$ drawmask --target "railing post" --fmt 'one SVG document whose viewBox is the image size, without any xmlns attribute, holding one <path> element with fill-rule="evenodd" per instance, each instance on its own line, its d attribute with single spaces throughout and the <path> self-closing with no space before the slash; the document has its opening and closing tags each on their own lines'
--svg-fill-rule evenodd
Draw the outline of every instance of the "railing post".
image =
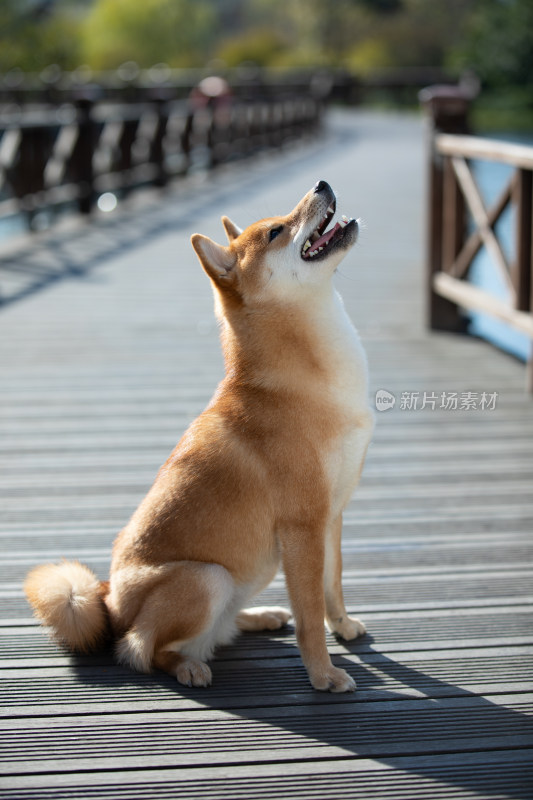
<svg viewBox="0 0 533 800">
<path fill-rule="evenodd" d="M 454 169 L 450 158 L 445 158 L 443 162 L 442 227 L 442 271 L 453 274 L 452 267 L 463 246 L 465 240 L 466 218 L 465 200 L 455 175 Z"/>
<path fill-rule="evenodd" d="M 533 171 L 526 169 L 518 169 L 516 186 L 514 196 L 516 207 L 516 258 L 514 268 L 513 282 L 516 288 L 516 306 L 518 310 L 533 313 L 533 237 L 532 233 L 533 221 Z M 526 385 L 529 392 L 533 394 L 533 342 L 532 340 L 527 365 Z"/>
<path fill-rule="evenodd" d="M 186 175 L 189 171 L 191 164 L 191 154 L 193 147 L 193 133 L 195 118 L 195 112 L 191 107 L 187 114 L 183 130 L 180 137 L 181 145 L 181 149 L 184 159 L 184 164 L 182 174 Z"/>
<path fill-rule="evenodd" d="M 532 248 L 533 199 L 533 171 L 526 169 L 518 169 L 515 193 L 516 212 L 516 260 L 514 266 L 515 273 L 513 282 L 516 288 L 517 296 L 517 309 L 523 311 L 533 311 L 532 282 L 532 271 L 533 267 Z"/>
<path fill-rule="evenodd" d="M 154 184 L 159 187 L 164 187 L 168 182 L 168 175 L 166 167 L 165 158 L 164 142 L 168 121 L 168 97 L 159 94 L 154 97 L 154 102 L 157 114 L 157 125 L 151 146 L 151 157 L 157 169 L 156 176 L 154 180 Z"/>
<path fill-rule="evenodd" d="M 78 208 L 81 214 L 91 214 L 95 199 L 93 160 L 95 145 L 95 130 L 92 115 L 94 99 L 86 95 L 79 97 L 76 101 L 76 107 L 78 111 L 78 137 L 75 162 L 76 180 L 79 185 Z"/>
<path fill-rule="evenodd" d="M 36 211 L 35 204 L 35 195 L 44 189 L 44 172 L 50 152 L 50 130 L 45 127 L 30 126 L 21 128 L 21 139 L 19 147 L 19 168 L 11 181 L 19 200 L 20 209 L 25 212 L 28 228 L 33 231 Z"/>
<path fill-rule="evenodd" d="M 445 86 L 435 86 L 422 90 L 418 97 L 429 118 L 428 147 L 428 220 L 426 264 L 428 303 L 428 323 L 431 329 L 462 333 L 466 331 L 467 324 L 457 305 L 436 294 L 433 289 L 433 276 L 442 271 L 444 266 L 450 266 L 460 249 L 464 235 L 465 219 L 464 202 L 458 188 L 450 167 L 437 152 L 435 146 L 435 136 L 439 133 L 465 134 L 468 129 L 467 117 L 471 94 L 461 87 Z"/>
</svg>

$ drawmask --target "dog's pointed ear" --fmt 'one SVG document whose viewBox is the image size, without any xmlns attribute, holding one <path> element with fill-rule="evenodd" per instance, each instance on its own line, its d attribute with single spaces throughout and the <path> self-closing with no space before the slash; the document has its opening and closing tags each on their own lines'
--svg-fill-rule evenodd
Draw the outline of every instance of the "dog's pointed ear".
<svg viewBox="0 0 533 800">
<path fill-rule="evenodd" d="M 217 285 L 224 286 L 229 286 L 233 281 L 235 274 L 234 268 L 236 261 L 235 257 L 231 252 L 229 248 L 219 245 L 204 235 L 198 234 L 194 234 L 191 238 L 192 245 L 205 271 Z"/>
<path fill-rule="evenodd" d="M 242 233 L 242 230 L 226 216 L 222 216 L 222 222 L 229 242 L 231 242 L 235 239 Z"/>
</svg>

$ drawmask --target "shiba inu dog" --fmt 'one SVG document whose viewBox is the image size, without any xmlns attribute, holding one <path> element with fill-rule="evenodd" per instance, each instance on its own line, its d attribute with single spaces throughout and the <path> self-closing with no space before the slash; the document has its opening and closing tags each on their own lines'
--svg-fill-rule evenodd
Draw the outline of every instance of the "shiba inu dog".
<svg viewBox="0 0 533 800">
<path fill-rule="evenodd" d="M 208 662 L 218 645 L 229 643 L 238 631 L 273 630 L 286 624 L 292 613 L 283 608 L 245 608 L 283 566 L 301 655 L 314 689 L 349 692 L 356 688 L 352 677 L 332 664 L 326 645 L 324 621 L 336 635 L 350 641 L 364 632 L 364 624 L 346 613 L 341 583 L 341 516 L 359 479 L 374 423 L 367 399 L 367 366 L 362 346 L 331 280 L 336 268 L 358 237 L 358 221 L 345 217 L 328 229 L 336 210 L 336 198 L 329 184 L 320 180 L 288 215 L 262 220 L 242 231 L 226 217 L 221 218 L 230 244 L 223 246 L 198 233 L 191 237 L 193 247 L 213 286 L 225 361 L 225 375 L 206 410 L 192 423 L 156 477 L 155 483 L 114 544 L 109 582 L 100 582 L 88 568 L 75 561 L 39 566 L 26 577 L 25 590 L 36 614 L 59 640 L 75 651 L 92 651 L 110 634 L 115 641 L 117 660 L 137 670 L 163 669 L 185 685 L 208 686 L 212 680 Z"/>
</svg>

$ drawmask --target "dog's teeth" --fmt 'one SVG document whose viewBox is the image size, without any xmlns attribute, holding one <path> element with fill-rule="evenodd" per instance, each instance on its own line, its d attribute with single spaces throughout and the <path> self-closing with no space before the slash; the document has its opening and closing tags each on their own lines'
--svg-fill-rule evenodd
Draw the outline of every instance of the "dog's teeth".
<svg viewBox="0 0 533 800">
<path fill-rule="evenodd" d="M 340 222 L 339 220 L 339 224 L 341 227 L 345 227 L 348 223 L 348 220 L 346 220 L 343 218 Z"/>
<path fill-rule="evenodd" d="M 329 206 L 327 210 L 327 214 L 333 214 L 334 212 L 334 208 L 331 206 Z"/>
<path fill-rule="evenodd" d="M 342 215 L 342 220 L 344 223 L 348 223 L 349 221 L 350 220 L 346 217 L 348 216 Z"/>
<path fill-rule="evenodd" d="M 311 243 L 309 239 L 305 242 L 303 249 L 304 253 L 305 252 L 311 247 Z"/>
<path fill-rule="evenodd" d="M 319 247 L 318 250 L 321 251 L 325 248 L 322 247 Z"/>
</svg>

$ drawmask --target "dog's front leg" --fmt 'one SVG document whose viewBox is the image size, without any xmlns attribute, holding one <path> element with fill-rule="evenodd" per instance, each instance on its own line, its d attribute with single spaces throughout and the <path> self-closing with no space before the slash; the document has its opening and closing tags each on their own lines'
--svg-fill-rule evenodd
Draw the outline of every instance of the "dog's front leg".
<svg viewBox="0 0 533 800">
<path fill-rule="evenodd" d="M 301 656 L 314 689 L 337 692 L 354 691 L 355 683 L 345 670 L 335 667 L 332 663 L 327 649 L 324 624 L 325 604 L 323 583 L 324 577 L 324 537 L 322 532 L 309 533 L 301 531 L 293 531 L 282 539 L 282 557 L 286 581 L 296 626 L 296 634 Z"/>
<path fill-rule="evenodd" d="M 341 547 L 342 525 L 342 513 L 328 527 L 325 543 L 325 556 L 324 587 L 326 606 L 326 621 L 331 632 L 346 640 L 353 640 L 365 632 L 365 625 L 355 617 L 349 617 L 346 611 L 342 587 L 342 560 Z M 349 461 L 356 467 L 353 483 L 353 489 L 358 485 L 373 430 L 373 417 L 370 412 L 365 415 L 361 415 L 360 423 L 348 440 L 348 447 L 351 452 Z"/>
<path fill-rule="evenodd" d="M 352 640 L 365 633 L 365 624 L 355 617 L 348 616 L 345 606 L 342 587 L 342 557 L 341 550 L 342 514 L 335 521 L 327 532 L 326 541 L 324 579 L 324 586 L 327 624 L 331 632 L 346 640 Z"/>
</svg>

